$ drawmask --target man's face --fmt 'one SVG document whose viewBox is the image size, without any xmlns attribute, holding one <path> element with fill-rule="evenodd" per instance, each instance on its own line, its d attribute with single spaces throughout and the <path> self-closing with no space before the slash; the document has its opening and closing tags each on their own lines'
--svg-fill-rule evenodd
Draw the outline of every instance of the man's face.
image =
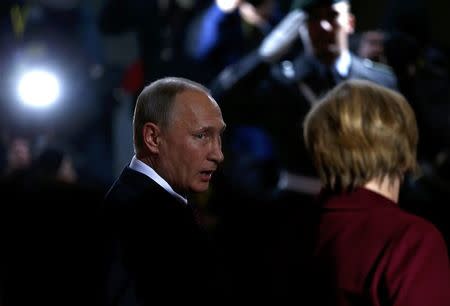
<svg viewBox="0 0 450 306">
<path fill-rule="evenodd" d="M 339 2 L 332 5 L 315 7 L 308 12 L 306 23 L 300 30 L 301 37 L 306 50 L 326 64 L 332 64 L 339 56 L 343 51 L 348 49 L 348 35 L 352 33 L 354 29 L 354 16 L 349 12 L 349 8 L 347 2 Z"/>
<path fill-rule="evenodd" d="M 18 138 L 13 140 L 10 146 L 8 154 L 8 164 L 11 169 L 22 169 L 28 167 L 31 163 L 31 155 L 29 143 L 26 139 Z"/>
<path fill-rule="evenodd" d="M 362 34 L 360 43 L 358 49 L 358 55 L 364 58 L 367 58 L 374 61 L 383 63 L 388 64 L 384 52 L 384 48 L 385 36 L 383 32 L 374 30 L 376 31 L 367 31 Z"/>
<path fill-rule="evenodd" d="M 208 189 L 212 174 L 223 160 L 223 154 L 221 150 L 221 136 L 224 130 L 225 126 L 220 109 L 214 100 L 203 92 L 192 90 L 186 90 L 176 96 L 168 127 L 161 130 L 161 142 L 159 149 L 160 171 L 162 175 L 176 191 L 183 194 L 189 191 L 202 192 Z"/>
</svg>

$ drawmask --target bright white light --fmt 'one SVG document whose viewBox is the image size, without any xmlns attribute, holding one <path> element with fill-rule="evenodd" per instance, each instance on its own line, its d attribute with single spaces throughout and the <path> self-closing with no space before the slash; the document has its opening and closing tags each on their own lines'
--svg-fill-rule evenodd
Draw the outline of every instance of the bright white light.
<svg viewBox="0 0 450 306">
<path fill-rule="evenodd" d="M 58 99 L 60 92 L 60 87 L 59 82 L 55 75 L 47 71 L 41 70 L 33 70 L 28 72 L 23 75 L 19 82 L 18 89 L 18 93 L 24 104 L 34 107 L 44 107 L 48 106 L 52 104 Z"/>
<path fill-rule="evenodd" d="M 237 0 L 217 0 L 216 3 L 219 8 L 220 9 L 225 12 L 230 12 L 237 8 L 240 2 Z"/>
</svg>

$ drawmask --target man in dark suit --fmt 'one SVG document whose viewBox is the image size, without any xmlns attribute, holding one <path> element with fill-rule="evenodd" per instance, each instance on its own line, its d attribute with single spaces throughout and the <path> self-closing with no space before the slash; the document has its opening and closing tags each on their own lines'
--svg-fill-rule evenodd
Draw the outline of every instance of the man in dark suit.
<svg viewBox="0 0 450 306">
<path fill-rule="evenodd" d="M 300 123 L 311 106 L 325 93 L 339 83 L 347 79 L 365 79 L 396 90 L 396 78 L 389 67 L 360 58 L 349 51 L 349 35 L 354 32 L 355 18 L 350 9 L 349 0 L 294 0 L 293 9 L 262 43 L 260 47 L 237 63 L 224 69 L 211 84 L 211 90 L 214 97 L 221 101 L 221 107 L 225 117 L 229 118 L 228 125 L 233 130 L 235 126 L 249 125 L 259 127 L 273 139 L 282 167 L 290 172 L 314 177 L 316 175 L 302 142 L 298 138 Z M 300 37 L 303 49 L 300 53 L 292 54 L 292 47 Z"/>
<path fill-rule="evenodd" d="M 220 108 L 204 86 L 187 79 L 168 77 L 156 81 L 145 87 L 137 99 L 133 122 L 135 155 L 106 195 L 106 210 L 109 224 L 112 232 L 111 239 L 114 255 L 107 285 L 107 305 L 149 305 L 159 301 L 169 305 L 173 302 L 194 303 L 211 302 L 216 271 L 204 233 L 197 223 L 191 204 L 186 200 L 189 192 L 205 192 L 208 188 L 212 175 L 224 158 L 221 149 L 221 136 L 225 127 Z"/>
</svg>

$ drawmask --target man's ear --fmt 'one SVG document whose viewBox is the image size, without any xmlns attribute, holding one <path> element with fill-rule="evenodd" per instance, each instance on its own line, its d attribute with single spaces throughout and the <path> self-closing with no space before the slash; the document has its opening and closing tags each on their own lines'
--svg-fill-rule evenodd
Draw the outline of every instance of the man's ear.
<svg viewBox="0 0 450 306">
<path fill-rule="evenodd" d="M 160 142 L 161 132 L 160 128 L 156 124 L 149 122 L 148 122 L 144 124 L 143 129 L 143 137 L 145 146 L 146 146 L 151 153 L 159 153 L 159 146 Z"/>
</svg>

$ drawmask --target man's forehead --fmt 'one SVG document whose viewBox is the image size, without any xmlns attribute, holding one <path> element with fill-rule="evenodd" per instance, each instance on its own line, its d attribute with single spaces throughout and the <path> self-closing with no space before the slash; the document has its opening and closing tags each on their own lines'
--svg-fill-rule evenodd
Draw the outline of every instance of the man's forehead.
<svg viewBox="0 0 450 306">
<path fill-rule="evenodd" d="M 220 125 L 216 122 L 221 121 L 220 128 L 223 124 L 222 114 L 219 106 L 213 98 L 208 93 L 201 91 L 184 91 L 177 96 L 177 100 L 172 113 L 173 119 L 183 121 L 188 120 L 193 124 L 196 120 L 198 124 L 203 124 L 206 126 L 210 124 L 206 123 L 210 121 L 213 128 L 212 122 L 214 122 L 214 127 Z"/>
<path fill-rule="evenodd" d="M 184 109 L 185 110 L 190 110 L 194 111 L 217 109 L 220 113 L 220 108 L 214 99 L 206 92 L 199 90 L 185 90 L 185 91 L 178 93 L 175 101 L 174 106 L 180 110 Z"/>
</svg>

